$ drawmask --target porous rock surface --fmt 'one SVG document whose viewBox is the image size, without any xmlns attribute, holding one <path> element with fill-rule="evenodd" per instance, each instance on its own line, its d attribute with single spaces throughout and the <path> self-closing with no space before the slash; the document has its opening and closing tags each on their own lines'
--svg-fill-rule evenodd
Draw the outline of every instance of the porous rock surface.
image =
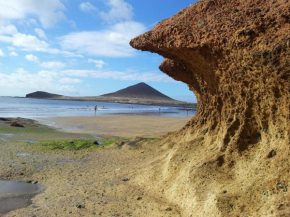
<svg viewBox="0 0 290 217">
<path fill-rule="evenodd" d="M 191 5 L 174 16 L 157 24 L 152 30 L 132 40 L 130 44 L 136 49 L 157 53 L 166 58 L 159 68 L 168 75 L 177 80 L 186 83 L 195 94 L 198 100 L 198 111 L 195 117 L 180 131 L 167 136 L 161 141 L 165 154 L 151 164 L 151 171 L 139 176 L 139 181 L 152 190 L 180 206 L 182 216 L 290 216 L 290 159 L 289 143 L 290 120 L 289 114 L 290 104 L 290 0 L 203 0 Z"/>
</svg>

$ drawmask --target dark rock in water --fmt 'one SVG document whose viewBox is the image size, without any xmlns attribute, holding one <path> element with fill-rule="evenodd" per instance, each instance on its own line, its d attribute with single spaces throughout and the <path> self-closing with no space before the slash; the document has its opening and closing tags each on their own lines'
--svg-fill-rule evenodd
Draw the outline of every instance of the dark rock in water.
<svg viewBox="0 0 290 217">
<path fill-rule="evenodd" d="M 15 127 L 19 127 L 24 128 L 24 126 L 16 122 L 14 122 L 9 126 Z"/>
<path fill-rule="evenodd" d="M 7 118 L 0 118 L 0 121 L 5 121 L 6 122 L 10 120 Z"/>
</svg>

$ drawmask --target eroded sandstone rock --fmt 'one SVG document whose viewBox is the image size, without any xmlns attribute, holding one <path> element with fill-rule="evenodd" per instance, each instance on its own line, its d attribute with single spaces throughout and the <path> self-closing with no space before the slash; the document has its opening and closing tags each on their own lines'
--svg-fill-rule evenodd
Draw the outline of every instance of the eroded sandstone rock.
<svg viewBox="0 0 290 217">
<path fill-rule="evenodd" d="M 179 203 L 184 212 L 184 216 L 231 216 L 243 214 L 255 216 L 268 215 L 290 215 L 289 193 L 277 191 L 276 184 L 282 182 L 290 185 L 289 159 L 290 103 L 290 1 L 286 0 L 203 0 L 186 8 L 171 18 L 158 23 L 154 29 L 132 40 L 130 45 L 139 50 L 157 53 L 166 58 L 159 68 L 172 78 L 186 83 L 195 94 L 198 100 L 198 113 L 182 130 L 162 140 L 164 145 L 169 148 L 167 154 L 154 168 L 160 174 L 152 172 L 152 177 L 156 177 L 157 189 L 167 184 L 162 193 L 173 202 Z M 275 150 L 276 156 L 272 158 L 268 157 L 271 150 Z M 281 204 L 289 208 L 278 209 Z M 226 187 L 228 194 L 222 193 Z M 266 190 L 269 196 L 262 195 Z"/>
</svg>

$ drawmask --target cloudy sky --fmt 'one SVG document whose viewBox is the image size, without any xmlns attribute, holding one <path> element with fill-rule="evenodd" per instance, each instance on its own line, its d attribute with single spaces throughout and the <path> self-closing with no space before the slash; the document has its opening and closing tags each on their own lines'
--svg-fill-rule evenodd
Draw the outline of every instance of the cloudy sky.
<svg viewBox="0 0 290 217">
<path fill-rule="evenodd" d="M 158 67 L 163 58 L 153 53 L 136 51 L 129 46 L 129 40 L 153 28 L 156 23 L 175 14 L 180 10 L 192 4 L 194 0 L 92 0 L 88 1 L 72 0 L 0 0 L 0 96 L 24 96 L 28 93 L 39 90 L 71 96 L 93 96 L 108 93 L 141 82 L 145 82 L 160 91 L 174 98 L 189 101 L 195 101 L 195 97 L 185 84 L 176 81 L 159 71 Z"/>
</svg>

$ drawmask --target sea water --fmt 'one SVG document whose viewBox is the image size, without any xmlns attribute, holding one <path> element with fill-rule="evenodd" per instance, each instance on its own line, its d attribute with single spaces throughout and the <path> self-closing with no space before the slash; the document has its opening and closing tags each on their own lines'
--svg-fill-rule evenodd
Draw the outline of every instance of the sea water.
<svg viewBox="0 0 290 217">
<path fill-rule="evenodd" d="M 78 101 L 58 100 L 36 99 L 27 98 L 5 97 L 0 97 L 0 117 L 17 117 L 37 119 L 38 118 L 70 116 L 91 116 L 98 115 L 96 116 L 109 115 L 133 115 L 156 116 L 178 117 L 193 116 L 195 115 L 195 110 L 183 110 L 185 109 L 180 107 L 160 106 L 139 105 L 133 104 L 111 103 L 106 102 L 86 101 Z M 97 105 L 98 109 L 95 115 L 94 106 Z"/>
</svg>

